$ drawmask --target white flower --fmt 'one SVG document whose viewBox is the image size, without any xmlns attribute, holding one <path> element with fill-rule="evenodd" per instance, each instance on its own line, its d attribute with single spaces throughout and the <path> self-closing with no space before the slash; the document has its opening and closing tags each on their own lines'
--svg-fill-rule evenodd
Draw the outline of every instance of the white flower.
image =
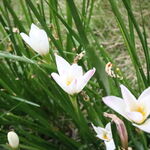
<svg viewBox="0 0 150 150">
<path fill-rule="evenodd" d="M 29 36 L 24 33 L 20 33 L 21 36 L 26 43 L 35 51 L 41 55 L 46 55 L 49 51 L 49 43 L 47 35 L 45 31 L 41 29 L 40 29 L 35 25 L 32 23 L 31 28 L 29 34 Z"/>
<path fill-rule="evenodd" d="M 115 146 L 114 141 L 112 137 L 111 125 L 110 122 L 104 127 L 106 128 L 98 127 L 97 127 L 92 124 L 93 127 L 97 135 L 96 135 L 99 139 L 104 140 L 104 142 L 106 146 L 106 150 L 115 150 Z"/>
<path fill-rule="evenodd" d="M 57 55 L 55 55 L 56 59 L 56 61 L 58 72 L 60 74 L 54 73 L 51 74 L 53 78 L 62 89 L 66 92 L 71 95 L 79 93 L 85 86 L 90 79 L 94 74 L 95 72 L 95 68 L 92 69 L 87 72 L 83 75 L 83 72 L 82 67 L 76 64 L 74 64 L 70 65 L 66 60 L 61 57 Z"/>
<path fill-rule="evenodd" d="M 11 132 L 8 132 L 7 136 L 8 142 L 11 148 L 15 149 L 18 148 L 19 144 L 19 138 L 17 134 L 13 131 L 9 131 Z"/>
<path fill-rule="evenodd" d="M 147 119 L 150 113 L 150 88 L 148 88 L 142 92 L 142 93 L 137 100 L 132 94 L 125 86 L 121 85 L 120 88 L 121 86 L 122 97 L 124 98 L 120 98 L 115 96 L 108 96 L 103 98 L 104 103 L 114 110 L 120 114 L 128 120 L 132 122 L 133 125 L 137 127 L 146 132 L 150 133 L 150 119 Z"/>
</svg>

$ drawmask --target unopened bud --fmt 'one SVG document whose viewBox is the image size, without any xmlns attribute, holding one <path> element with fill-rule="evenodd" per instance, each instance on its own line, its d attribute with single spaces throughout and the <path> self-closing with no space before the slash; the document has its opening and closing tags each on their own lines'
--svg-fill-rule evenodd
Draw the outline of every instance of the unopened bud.
<svg viewBox="0 0 150 150">
<path fill-rule="evenodd" d="M 9 146 L 13 149 L 17 149 L 19 145 L 19 138 L 17 134 L 13 131 L 9 131 L 11 132 L 8 132 L 7 137 Z"/>
<path fill-rule="evenodd" d="M 122 146 L 122 147 L 124 150 L 128 150 L 128 136 L 126 128 L 124 122 L 119 118 L 115 115 L 113 114 L 104 113 L 104 116 L 112 119 L 112 120 L 116 125 L 118 131 L 118 135 L 119 134 Z"/>
</svg>

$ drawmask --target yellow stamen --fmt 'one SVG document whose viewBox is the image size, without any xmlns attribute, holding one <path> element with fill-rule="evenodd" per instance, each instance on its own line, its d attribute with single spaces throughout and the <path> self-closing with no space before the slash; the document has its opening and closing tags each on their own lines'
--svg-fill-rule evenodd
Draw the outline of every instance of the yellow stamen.
<svg viewBox="0 0 150 150">
<path fill-rule="evenodd" d="M 66 81 L 67 86 L 71 84 L 72 81 Z"/>
<path fill-rule="evenodd" d="M 103 139 L 108 140 L 109 140 L 109 138 L 105 132 L 103 135 Z"/>
<path fill-rule="evenodd" d="M 67 75 L 66 81 L 66 85 L 69 86 L 72 82 L 74 78 L 73 77 L 69 75 L 68 77 Z"/>
<path fill-rule="evenodd" d="M 140 122 L 138 122 L 140 124 L 143 123 L 145 120 L 146 119 L 146 110 L 144 106 L 141 106 L 142 105 L 138 106 L 134 110 L 131 111 L 139 112 L 143 117 L 142 120 Z M 136 123 L 137 123 L 137 122 Z"/>
<path fill-rule="evenodd" d="M 136 111 L 141 113 L 143 116 L 143 118 L 146 114 L 146 113 L 143 106 L 138 106 L 136 110 Z"/>
</svg>

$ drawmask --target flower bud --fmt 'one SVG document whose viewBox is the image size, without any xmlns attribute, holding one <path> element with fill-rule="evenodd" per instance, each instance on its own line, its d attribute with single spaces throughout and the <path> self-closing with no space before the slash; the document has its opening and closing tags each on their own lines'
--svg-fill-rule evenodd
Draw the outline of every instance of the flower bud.
<svg viewBox="0 0 150 150">
<path fill-rule="evenodd" d="M 112 114 L 104 113 L 104 116 L 112 119 L 112 120 L 116 125 L 118 131 L 118 135 L 119 134 L 122 145 L 122 148 L 126 150 L 128 149 L 128 135 L 124 122 L 114 114 Z"/>
<path fill-rule="evenodd" d="M 14 149 L 18 148 L 19 144 L 19 138 L 17 134 L 13 131 L 9 131 L 11 132 L 8 132 L 7 137 L 9 146 L 13 149 Z"/>
<path fill-rule="evenodd" d="M 35 25 L 32 22 L 31 28 L 29 33 L 29 37 L 28 35 L 24 33 L 20 33 L 21 36 L 26 43 L 35 51 L 39 54 L 43 56 L 49 53 L 49 43 L 47 34 L 44 30 L 39 28 Z"/>
</svg>

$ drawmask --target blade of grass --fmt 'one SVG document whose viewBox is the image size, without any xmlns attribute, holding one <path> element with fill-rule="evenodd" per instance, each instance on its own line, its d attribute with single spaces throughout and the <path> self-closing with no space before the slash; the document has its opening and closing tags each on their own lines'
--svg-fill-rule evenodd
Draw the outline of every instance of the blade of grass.
<svg viewBox="0 0 150 150">
<path fill-rule="evenodd" d="M 115 15 L 118 22 L 119 26 L 124 38 L 127 45 L 128 50 L 132 60 L 134 66 L 136 71 L 138 72 L 136 73 L 140 73 L 140 77 L 142 77 L 142 81 L 146 87 L 147 85 L 147 80 L 142 67 L 136 52 L 134 48 L 134 46 L 131 40 L 130 41 L 130 37 L 127 30 L 123 20 L 117 6 L 116 2 L 113 0 L 109 0 L 110 3 L 113 11 Z M 139 78 L 138 80 L 140 81 L 141 79 Z"/>
</svg>

